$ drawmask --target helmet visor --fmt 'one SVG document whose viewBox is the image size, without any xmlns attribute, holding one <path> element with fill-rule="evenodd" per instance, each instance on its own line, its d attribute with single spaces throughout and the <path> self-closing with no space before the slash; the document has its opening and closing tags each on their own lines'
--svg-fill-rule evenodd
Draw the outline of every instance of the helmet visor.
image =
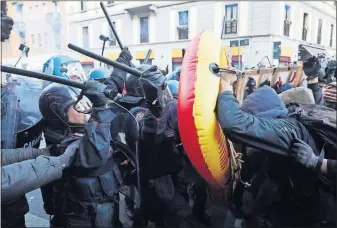
<svg viewBox="0 0 337 228">
<path fill-rule="evenodd" d="M 72 80 L 78 81 L 83 83 L 84 82 L 88 80 L 88 78 L 80 62 L 76 61 L 77 62 L 70 62 L 63 64 L 62 63 L 62 67 L 64 71 L 70 78 Z"/>
<path fill-rule="evenodd" d="M 92 104 L 89 99 L 85 96 L 80 97 L 78 92 L 77 94 L 76 91 L 78 89 L 75 89 L 70 87 L 69 91 L 71 96 L 73 99 L 71 103 L 72 104 L 66 104 L 66 106 L 73 105 L 74 105 L 74 109 L 79 112 L 84 113 L 90 113 L 92 106 Z M 67 108 L 69 107 L 64 107 Z M 82 99 L 79 99 L 80 98 Z M 74 102 L 75 101 L 77 102 Z"/>
</svg>

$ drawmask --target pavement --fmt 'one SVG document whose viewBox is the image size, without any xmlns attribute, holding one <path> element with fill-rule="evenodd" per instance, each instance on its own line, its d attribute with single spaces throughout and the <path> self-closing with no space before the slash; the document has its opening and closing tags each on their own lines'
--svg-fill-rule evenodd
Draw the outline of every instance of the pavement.
<svg viewBox="0 0 337 228">
<path fill-rule="evenodd" d="M 49 227 L 49 215 L 46 214 L 44 210 L 43 205 L 42 197 L 40 189 L 37 189 L 33 191 L 26 194 L 26 197 L 28 201 L 29 207 L 29 213 L 26 214 L 25 218 L 27 227 Z"/>
<path fill-rule="evenodd" d="M 46 214 L 43 208 L 43 204 L 42 197 L 40 189 L 37 189 L 33 191 L 26 194 L 30 209 L 25 218 L 27 227 L 49 227 L 49 215 Z M 208 206 L 207 213 L 211 216 L 212 226 L 214 228 L 237 228 L 241 227 L 241 220 L 235 220 L 228 210 L 224 204 L 214 201 Z M 124 196 L 120 194 L 120 203 L 119 207 L 120 211 L 125 210 L 125 206 L 123 198 Z M 125 227 L 129 227 L 128 219 L 121 215 L 120 219 L 123 223 Z M 188 219 L 193 224 L 197 223 L 194 217 L 190 216 Z M 150 223 L 147 228 L 155 227 L 154 224 Z M 206 228 L 206 226 L 198 226 L 198 228 Z"/>
</svg>

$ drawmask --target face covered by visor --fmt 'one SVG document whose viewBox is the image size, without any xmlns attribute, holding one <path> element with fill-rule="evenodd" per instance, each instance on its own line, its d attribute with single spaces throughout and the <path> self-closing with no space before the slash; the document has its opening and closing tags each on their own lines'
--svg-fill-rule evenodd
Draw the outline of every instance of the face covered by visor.
<svg viewBox="0 0 337 228">
<path fill-rule="evenodd" d="M 72 61 L 74 62 L 68 62 L 61 65 L 61 72 L 66 74 L 72 80 L 82 82 L 82 83 L 88 80 L 88 78 L 80 62 L 76 61 Z"/>
</svg>

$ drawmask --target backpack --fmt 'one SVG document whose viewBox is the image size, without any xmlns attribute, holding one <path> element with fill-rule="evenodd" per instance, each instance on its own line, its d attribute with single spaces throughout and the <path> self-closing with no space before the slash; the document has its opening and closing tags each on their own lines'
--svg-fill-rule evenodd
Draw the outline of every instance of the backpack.
<svg viewBox="0 0 337 228">
<path fill-rule="evenodd" d="M 307 129 L 313 138 L 316 144 L 318 149 L 324 152 L 325 158 L 330 159 L 336 159 L 337 140 L 337 136 L 336 132 L 337 128 L 336 123 L 336 110 L 323 106 L 315 104 L 308 104 L 304 105 L 296 103 L 292 103 L 288 105 L 289 117 L 295 118 L 303 124 Z"/>
<path fill-rule="evenodd" d="M 337 132 L 336 119 L 336 110 L 323 106 L 315 104 L 308 104 L 304 105 L 296 103 L 292 103 L 288 105 L 288 117 L 295 118 L 299 121 L 305 126 L 316 143 L 317 149 L 321 151 L 321 156 L 323 155 L 327 159 L 331 159 L 336 160 L 337 142 L 337 137 L 336 130 Z M 320 178 L 322 185 L 321 187 L 325 190 L 335 195 L 336 191 L 336 181 L 334 177 L 330 178 L 325 175 L 320 175 Z"/>
</svg>

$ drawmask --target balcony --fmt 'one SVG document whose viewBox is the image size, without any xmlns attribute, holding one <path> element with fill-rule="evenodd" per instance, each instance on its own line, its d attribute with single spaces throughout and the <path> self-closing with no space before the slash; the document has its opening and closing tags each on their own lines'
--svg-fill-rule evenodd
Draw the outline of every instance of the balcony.
<svg viewBox="0 0 337 228">
<path fill-rule="evenodd" d="M 288 20 L 284 20 L 284 35 L 289 37 L 290 27 L 292 23 L 292 22 Z"/>
<path fill-rule="evenodd" d="M 235 20 L 229 20 L 225 22 L 225 34 L 236 34 L 237 32 L 237 20 L 233 19 Z"/>
<path fill-rule="evenodd" d="M 308 30 L 307 28 L 303 28 L 302 31 L 302 40 L 305 41 L 307 40 L 307 36 Z"/>
</svg>

